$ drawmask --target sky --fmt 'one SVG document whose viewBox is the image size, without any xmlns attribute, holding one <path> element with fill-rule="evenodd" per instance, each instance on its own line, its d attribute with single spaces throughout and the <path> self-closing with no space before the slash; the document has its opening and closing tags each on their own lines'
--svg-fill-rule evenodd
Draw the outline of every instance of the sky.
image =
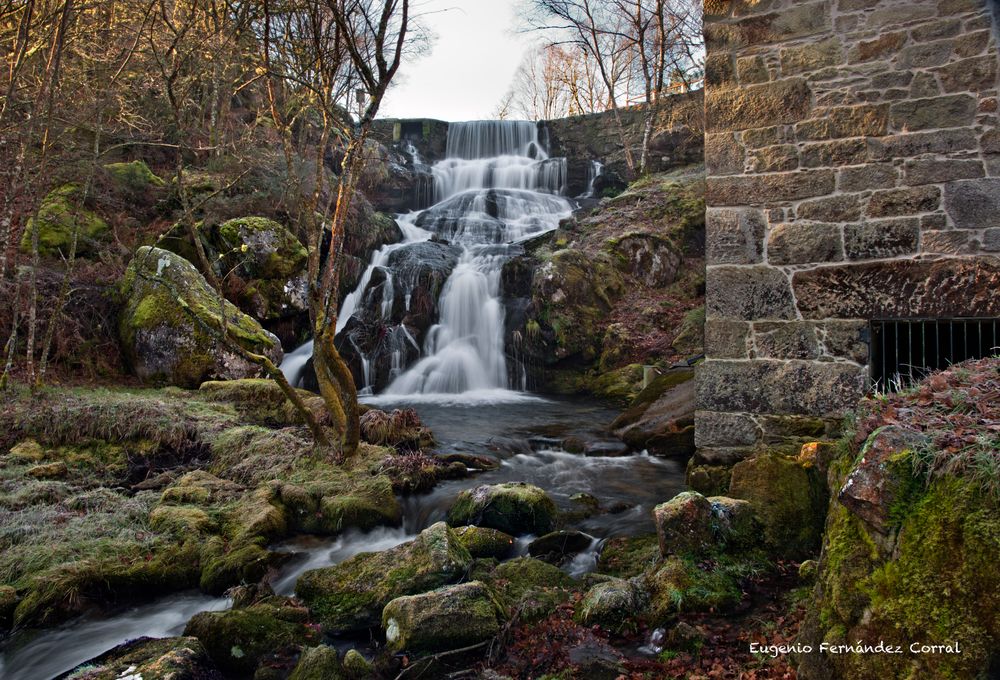
<svg viewBox="0 0 1000 680">
<path fill-rule="evenodd" d="M 517 0 L 422 0 L 419 4 L 425 22 L 436 36 L 429 55 L 404 63 L 400 68 L 393 86 L 387 94 L 380 111 L 380 117 L 424 117 L 455 121 L 490 118 L 507 89 L 532 39 L 518 32 Z"/>
</svg>

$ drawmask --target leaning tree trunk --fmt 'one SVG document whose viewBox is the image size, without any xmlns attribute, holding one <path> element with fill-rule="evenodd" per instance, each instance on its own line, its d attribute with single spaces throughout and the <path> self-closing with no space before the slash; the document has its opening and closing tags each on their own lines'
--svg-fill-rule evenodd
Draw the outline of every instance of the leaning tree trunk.
<svg viewBox="0 0 1000 680">
<path fill-rule="evenodd" d="M 332 319 L 315 332 L 313 362 L 320 393 L 331 415 L 334 430 L 339 441 L 344 456 L 351 456 L 356 452 L 360 437 L 359 413 L 356 386 L 350 371 L 334 344 L 336 322 Z"/>
</svg>

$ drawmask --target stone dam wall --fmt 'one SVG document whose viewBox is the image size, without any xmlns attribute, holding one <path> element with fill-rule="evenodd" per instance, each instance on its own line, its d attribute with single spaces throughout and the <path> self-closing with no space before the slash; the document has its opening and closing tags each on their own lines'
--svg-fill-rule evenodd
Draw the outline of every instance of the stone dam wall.
<svg viewBox="0 0 1000 680">
<path fill-rule="evenodd" d="M 728 465 L 759 448 L 836 434 L 837 424 L 869 387 L 869 324 L 871 320 L 1000 316 L 1000 134 L 998 122 L 997 4 L 990 0 L 762 0 L 706 1 L 707 74 L 705 95 L 707 192 L 706 359 L 698 374 L 695 465 Z"/>
</svg>

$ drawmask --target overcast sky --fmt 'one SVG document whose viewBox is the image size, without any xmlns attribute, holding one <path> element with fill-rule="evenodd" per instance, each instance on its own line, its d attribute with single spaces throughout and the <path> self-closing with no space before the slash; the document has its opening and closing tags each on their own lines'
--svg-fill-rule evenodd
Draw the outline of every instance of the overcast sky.
<svg viewBox="0 0 1000 680">
<path fill-rule="evenodd" d="M 380 117 L 426 117 L 455 121 L 489 118 L 509 86 L 514 73 L 531 41 L 527 36 L 517 34 L 517 0 L 421 0 L 419 9 L 426 14 L 424 20 L 436 36 L 430 54 L 403 64 L 397 76 L 399 82 L 387 94 L 380 112 Z"/>
</svg>

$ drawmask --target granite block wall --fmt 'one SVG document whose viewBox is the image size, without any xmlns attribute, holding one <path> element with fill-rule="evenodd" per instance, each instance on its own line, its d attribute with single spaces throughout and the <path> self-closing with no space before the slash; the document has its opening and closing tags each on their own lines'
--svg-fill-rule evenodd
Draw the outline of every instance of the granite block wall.
<svg viewBox="0 0 1000 680">
<path fill-rule="evenodd" d="M 707 183 L 706 361 L 698 374 L 697 455 L 692 465 L 728 465 L 755 450 L 835 434 L 842 417 L 868 388 L 868 329 L 870 319 L 975 316 L 1000 316 L 1000 127 L 998 121 L 997 3 L 992 0 L 706 0 L 706 153 Z"/>
</svg>

